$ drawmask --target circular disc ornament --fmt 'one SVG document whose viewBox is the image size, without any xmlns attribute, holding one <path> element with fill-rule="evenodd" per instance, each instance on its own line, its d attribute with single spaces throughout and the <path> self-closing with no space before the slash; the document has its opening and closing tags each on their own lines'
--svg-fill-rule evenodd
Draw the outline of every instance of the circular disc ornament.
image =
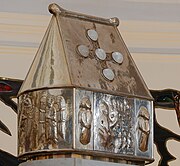
<svg viewBox="0 0 180 166">
<path fill-rule="evenodd" d="M 87 34 L 90 39 L 94 41 L 97 41 L 98 39 L 98 34 L 95 30 L 91 29 L 87 31 Z"/>
<path fill-rule="evenodd" d="M 119 52 L 113 52 L 112 55 L 113 60 L 117 63 L 121 64 L 123 61 L 123 55 Z"/>
<path fill-rule="evenodd" d="M 83 45 L 79 45 L 77 48 L 79 53 L 81 54 L 79 55 L 82 55 L 84 57 L 88 57 L 89 55 L 89 48 L 87 46 Z"/>
<path fill-rule="evenodd" d="M 105 60 L 106 58 L 106 54 L 104 50 L 100 48 L 99 48 L 95 50 L 95 53 L 97 57 L 101 60 Z"/>
<path fill-rule="evenodd" d="M 105 68 L 107 69 L 103 69 L 103 76 L 107 79 L 111 81 L 114 79 L 115 75 L 113 71 L 111 70 L 113 69 Z"/>
</svg>

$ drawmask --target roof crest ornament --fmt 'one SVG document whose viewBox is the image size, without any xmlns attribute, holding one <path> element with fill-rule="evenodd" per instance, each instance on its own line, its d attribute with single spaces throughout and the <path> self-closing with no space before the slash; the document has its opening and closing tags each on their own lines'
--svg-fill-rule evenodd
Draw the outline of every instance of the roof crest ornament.
<svg viewBox="0 0 180 166">
<path fill-rule="evenodd" d="M 57 14 L 62 15 L 66 17 L 70 17 L 77 18 L 90 21 L 95 22 L 96 22 L 108 25 L 114 26 L 118 26 L 119 24 L 119 19 L 116 17 L 115 17 L 108 19 L 103 18 L 99 17 L 91 16 L 83 14 L 70 11 L 64 9 L 55 3 L 51 3 L 53 4 L 50 4 L 48 8 L 50 13 L 51 13 L 56 16 Z"/>
</svg>

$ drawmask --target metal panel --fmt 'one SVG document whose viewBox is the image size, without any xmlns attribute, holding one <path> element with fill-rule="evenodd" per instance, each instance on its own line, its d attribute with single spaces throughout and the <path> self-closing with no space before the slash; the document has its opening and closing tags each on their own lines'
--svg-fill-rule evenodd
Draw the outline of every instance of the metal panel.
<svg viewBox="0 0 180 166">
<path fill-rule="evenodd" d="M 73 122 L 72 115 L 72 93 L 73 93 L 72 89 L 45 89 L 47 90 L 42 90 L 30 92 L 24 94 L 19 97 L 19 102 L 18 129 L 19 127 L 18 135 L 19 139 L 18 147 L 19 155 L 29 152 L 33 152 L 62 149 L 65 148 L 72 148 L 72 120 Z"/>
<path fill-rule="evenodd" d="M 134 118 L 134 104 L 133 99 L 130 99 L 122 97 L 99 93 L 95 93 L 94 100 L 95 100 L 94 119 L 94 150 L 103 151 L 122 154 L 134 154 Z"/>
<path fill-rule="evenodd" d="M 89 90 L 106 93 L 144 98 L 152 100 L 152 97 L 139 72 L 122 38 L 117 28 L 119 22 L 117 18 L 107 19 L 89 16 L 68 11 L 61 8 L 58 5 L 52 4 L 49 9 L 54 14 L 49 25 L 48 29 L 42 42 L 32 65 L 19 93 L 20 94 L 30 90 L 36 90 L 40 88 L 67 87 L 83 88 Z"/>
<path fill-rule="evenodd" d="M 153 156 L 153 119 L 152 111 L 153 109 L 153 103 L 150 101 L 138 99 L 135 100 L 136 106 L 136 117 L 135 115 L 136 120 L 136 124 L 135 128 L 136 132 L 136 155 L 139 156 L 147 157 L 152 158 Z"/>
<path fill-rule="evenodd" d="M 75 95 L 75 118 L 75 129 L 74 127 L 75 133 L 75 148 L 78 149 L 84 149 L 93 150 L 93 142 L 94 138 L 93 125 L 94 118 L 93 115 L 94 111 L 93 104 L 93 93 L 94 92 L 77 89 L 76 88 Z"/>
<path fill-rule="evenodd" d="M 47 88 L 63 87 L 70 86 L 71 84 L 70 78 L 67 65 L 66 60 L 64 53 L 63 43 L 62 42 L 61 37 L 58 26 L 55 16 L 53 16 L 49 24 L 48 28 L 40 45 L 35 57 L 23 84 L 19 92 L 19 95 L 26 91 L 33 90 L 37 90 L 41 88 Z"/>
<path fill-rule="evenodd" d="M 135 96 L 143 98 L 152 99 L 152 98 L 141 76 L 132 59 L 130 54 L 127 49 L 116 27 L 114 26 L 108 26 L 104 24 L 89 21 L 76 18 L 69 17 L 65 17 L 61 15 L 57 15 L 57 21 L 58 19 L 60 29 L 62 33 L 62 38 L 64 46 L 70 73 L 72 82 L 74 86 L 81 87 L 99 92 L 108 93 L 119 95 Z M 117 52 L 123 56 L 123 62 L 120 64 L 116 62 L 113 58 L 112 53 Z M 88 34 L 89 30 L 96 31 L 98 37 L 96 41 Z M 107 77 L 103 74 L 106 69 L 110 71 L 109 73 L 112 77 Z M 84 47 L 84 52 L 80 49 L 79 51 L 80 46 Z M 100 53 L 100 49 L 103 55 L 98 55 L 98 50 Z M 106 78 L 110 78 L 109 80 Z"/>
</svg>

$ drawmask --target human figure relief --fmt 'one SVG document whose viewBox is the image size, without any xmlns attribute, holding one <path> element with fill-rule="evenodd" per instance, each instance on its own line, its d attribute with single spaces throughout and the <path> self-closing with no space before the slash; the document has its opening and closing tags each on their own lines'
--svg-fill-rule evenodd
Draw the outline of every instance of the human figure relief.
<svg viewBox="0 0 180 166">
<path fill-rule="evenodd" d="M 22 96 L 19 103 L 20 109 L 21 111 L 19 113 L 19 125 L 18 127 L 19 131 L 18 135 L 19 134 L 18 136 L 19 140 L 22 140 L 18 142 L 19 149 L 18 149 L 20 154 L 25 152 L 26 137 L 27 121 L 27 116 L 26 112 L 24 108 L 24 103 L 25 95 L 22 95 Z"/>
<path fill-rule="evenodd" d="M 47 146 L 46 148 L 51 148 L 52 145 L 52 148 L 58 148 L 58 143 L 57 126 L 57 111 L 54 105 L 55 99 L 56 98 L 52 95 L 48 95 L 47 98 L 46 115 L 46 129 L 45 134 Z"/>
<path fill-rule="evenodd" d="M 32 148 L 33 150 L 37 150 L 38 148 L 39 133 L 38 127 L 39 125 L 39 109 L 38 108 L 34 106 L 34 103 L 33 106 L 33 119 L 32 134 L 33 136 L 31 142 L 32 140 Z"/>
<path fill-rule="evenodd" d="M 33 136 L 33 120 L 34 122 L 33 115 L 33 105 L 32 100 L 30 94 L 26 94 L 23 99 L 24 111 L 26 115 L 27 118 L 26 123 L 27 121 L 26 126 L 27 126 L 26 129 L 26 143 L 25 147 L 26 151 L 32 150 L 33 144 L 33 140 L 32 142 Z"/>
<path fill-rule="evenodd" d="M 92 117 L 91 107 L 91 103 L 89 97 L 84 97 L 84 99 L 83 97 L 79 106 L 78 120 L 80 125 L 80 141 L 83 145 L 87 145 L 90 141 L 91 135 L 91 126 L 93 115 Z"/>
<path fill-rule="evenodd" d="M 57 96 L 56 99 L 56 103 L 57 115 L 58 125 L 57 123 L 58 127 L 57 125 L 58 129 L 57 129 L 58 131 L 58 136 L 59 140 L 63 140 L 65 139 L 66 127 L 66 106 L 65 99 L 61 96 Z"/>
<path fill-rule="evenodd" d="M 106 105 L 106 101 L 105 103 L 104 101 L 100 103 L 100 108 L 99 123 L 100 124 L 99 131 L 100 141 L 101 145 L 105 147 L 106 148 L 110 148 L 113 144 L 112 139 L 113 141 L 113 134 L 110 129 L 110 124 L 109 120 L 110 122 L 109 115 L 109 108 L 107 104 Z"/>
<path fill-rule="evenodd" d="M 138 139 L 139 149 L 143 152 L 147 151 L 148 149 L 148 142 L 150 131 L 149 121 L 150 117 L 149 113 L 146 107 L 142 106 L 141 106 L 139 110 L 138 121 L 137 129 L 138 131 Z"/>
<path fill-rule="evenodd" d="M 46 112 L 47 98 L 47 94 L 45 93 L 44 92 L 40 98 L 40 102 L 39 113 L 39 149 L 44 149 L 45 137 L 46 123 L 45 125 L 46 119 Z"/>
<path fill-rule="evenodd" d="M 121 131 L 120 131 L 115 139 L 114 145 L 115 145 L 114 151 L 115 153 L 119 153 L 120 151 L 120 149 L 122 145 L 122 135 Z"/>
</svg>

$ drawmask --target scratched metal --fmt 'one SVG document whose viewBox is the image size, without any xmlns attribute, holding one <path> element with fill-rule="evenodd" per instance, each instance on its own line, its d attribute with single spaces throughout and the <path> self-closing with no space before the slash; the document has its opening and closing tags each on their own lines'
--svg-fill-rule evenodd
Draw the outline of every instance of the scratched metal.
<svg viewBox="0 0 180 166">
<path fill-rule="evenodd" d="M 75 130 L 75 148 L 78 149 L 84 149 L 93 150 L 94 131 L 93 128 L 94 119 L 93 114 L 94 110 L 93 105 L 93 93 L 94 92 L 77 89 L 75 92 Z"/>
<path fill-rule="evenodd" d="M 152 159 L 153 128 L 152 97 L 139 72 L 119 32 L 117 28 L 118 23 L 118 19 L 104 19 L 85 15 L 67 11 L 53 4 L 49 9 L 53 15 L 49 25 L 32 65 L 24 82 L 19 92 L 19 105 L 18 126 L 19 130 L 18 134 L 19 140 L 18 146 L 19 156 L 27 153 L 51 151 L 72 150 L 85 150 L 86 152 L 94 150 L 94 154 L 102 152 L 105 156 L 107 152 L 113 155 L 117 154 L 132 157 L 139 157 L 143 159 Z M 118 63 L 112 53 L 121 53 L 123 59 L 122 63 Z M 108 73 L 103 74 L 103 71 L 112 71 Z"/>
<path fill-rule="evenodd" d="M 95 97 L 94 99 L 95 103 L 94 116 L 94 150 L 100 151 L 104 151 L 113 153 L 124 154 L 128 155 L 129 154 L 133 155 L 134 153 L 135 147 L 135 141 L 134 134 L 135 136 L 134 127 L 134 103 L 133 99 L 126 98 L 118 96 L 109 95 L 100 93 L 95 93 Z"/>
<path fill-rule="evenodd" d="M 139 156 L 147 157 L 152 158 L 153 156 L 153 114 L 152 109 L 153 111 L 153 106 L 152 102 L 146 100 L 136 99 L 135 101 L 136 105 L 135 110 L 136 108 L 136 123 L 135 127 L 136 133 L 136 155 Z"/>
<path fill-rule="evenodd" d="M 65 58 L 63 46 L 61 37 L 60 36 L 57 22 L 55 17 L 54 15 L 51 19 L 50 23 L 43 39 L 38 50 L 24 82 L 20 89 L 19 94 L 28 90 L 37 90 L 41 88 L 52 87 L 65 87 L 69 85 L 70 85 L 70 79 L 68 71 L 68 67 Z"/>
<path fill-rule="evenodd" d="M 73 130 L 72 123 L 73 119 L 72 118 L 72 104 L 73 100 L 72 99 L 73 93 L 72 89 L 51 89 L 47 90 L 42 90 L 30 92 L 24 94 L 19 97 L 19 104 L 18 127 L 18 151 L 19 155 L 29 152 L 33 152 L 62 149 L 63 148 L 72 148 L 72 140 L 73 142 L 72 134 Z"/>
<path fill-rule="evenodd" d="M 50 5 L 50 11 L 54 14 L 41 44 L 32 65 L 23 85 L 19 93 L 20 94 L 26 91 L 34 89 L 53 87 L 58 87 L 62 88 L 67 86 L 70 87 L 79 87 L 90 90 L 94 90 L 98 92 L 109 93 L 117 95 L 121 95 L 134 96 L 142 98 L 152 99 L 147 87 L 144 82 L 128 50 L 117 28 L 118 22 L 117 18 L 111 19 L 103 19 L 67 11 L 55 5 Z M 112 57 L 112 52 L 118 52 L 122 54 L 123 58 L 122 64 L 118 64 Z M 83 56 L 79 55 L 78 46 L 85 45 L 90 50 L 86 50 L 86 55 L 89 51 L 89 56 L 87 55 Z M 103 73 L 104 69 L 109 69 L 113 72 L 114 78 L 109 80 L 104 77 Z M 104 60 L 98 58 L 95 53 L 97 49 L 103 49 L 106 55 Z M 92 39 L 94 38 L 88 36 L 89 31 L 97 31 L 97 40 Z"/>
</svg>

